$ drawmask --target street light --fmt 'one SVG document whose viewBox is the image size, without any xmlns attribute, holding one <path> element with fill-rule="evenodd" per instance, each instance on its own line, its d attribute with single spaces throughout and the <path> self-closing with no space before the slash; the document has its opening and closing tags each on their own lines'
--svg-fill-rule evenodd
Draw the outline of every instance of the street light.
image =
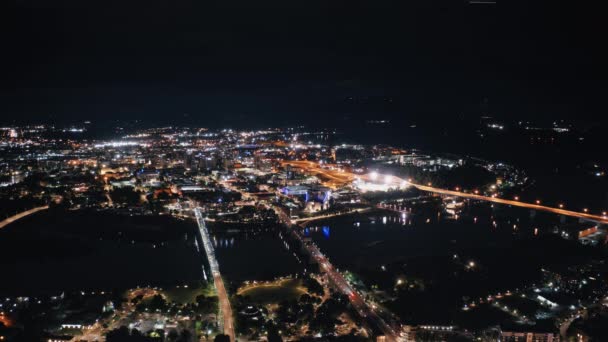
<svg viewBox="0 0 608 342">
<path fill-rule="evenodd" d="M 370 177 L 372 180 L 376 180 L 378 176 L 378 173 L 375 171 L 374 171 L 370 173 Z"/>
</svg>

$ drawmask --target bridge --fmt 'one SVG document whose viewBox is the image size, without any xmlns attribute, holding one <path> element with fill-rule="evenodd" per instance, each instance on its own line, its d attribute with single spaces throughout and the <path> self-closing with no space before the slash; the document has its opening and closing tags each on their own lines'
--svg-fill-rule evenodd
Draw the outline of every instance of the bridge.
<svg viewBox="0 0 608 342">
<path fill-rule="evenodd" d="M 375 177 L 369 174 L 358 175 L 350 172 L 333 169 L 328 169 L 321 167 L 318 163 L 310 161 L 282 161 L 282 165 L 288 165 L 300 168 L 306 172 L 325 178 L 328 186 L 341 186 L 349 184 L 356 180 L 373 181 L 380 179 L 384 180 L 387 185 L 398 188 L 405 186 L 412 186 L 423 191 L 465 198 L 473 199 L 507 205 L 554 213 L 560 215 L 572 217 L 603 224 L 608 224 L 608 216 L 604 213 L 599 215 L 569 210 L 531 203 L 524 202 L 517 200 L 511 200 L 497 197 L 494 195 L 488 196 L 472 193 L 468 193 L 456 190 L 452 190 L 433 187 L 430 185 L 417 184 L 395 176 L 387 175 L 375 175 Z"/>
<path fill-rule="evenodd" d="M 604 224 L 608 223 L 608 217 L 605 215 L 596 215 L 585 212 L 580 212 L 536 204 L 500 198 L 492 196 L 488 196 L 444 189 L 436 188 L 418 184 L 410 184 L 413 186 L 421 190 L 435 193 L 479 200 L 525 208 L 554 213 L 560 215 L 578 218 Z"/>
<path fill-rule="evenodd" d="M 10 224 L 20 219 L 35 213 L 39 211 L 45 210 L 49 208 L 49 207 L 50 206 L 46 205 L 44 206 L 36 207 L 17 214 L 0 221 L 0 229 L 1 229 Z"/>
<path fill-rule="evenodd" d="M 386 341 L 397 342 L 402 340 L 397 332 L 397 329 L 392 327 L 388 324 L 367 304 L 362 296 L 354 289 L 351 286 L 342 275 L 329 261 L 326 256 L 322 253 L 314 243 L 304 240 L 298 231 L 294 229 L 290 232 L 296 238 L 311 257 L 319 264 L 320 270 L 326 273 L 330 282 L 338 291 L 347 296 L 351 304 L 364 319 L 366 319 L 381 331 L 384 335 Z"/>
<path fill-rule="evenodd" d="M 347 296 L 353 306 L 362 317 L 366 319 L 381 331 L 388 342 L 399 342 L 402 340 L 397 332 L 398 329 L 392 327 L 385 322 L 365 301 L 350 285 L 344 278 L 314 244 L 308 243 L 300 234 L 297 229 L 291 229 L 291 233 L 295 239 L 299 241 L 308 254 L 317 262 L 322 270 L 328 275 L 328 279 L 336 289 Z M 274 210 L 278 217 L 280 222 L 292 228 L 296 224 L 296 220 L 292 220 L 281 208 L 270 204 L 262 204 L 263 206 Z M 245 199 L 250 195 L 227 183 L 222 183 L 227 187 L 242 194 Z"/>
<path fill-rule="evenodd" d="M 194 211 L 196 220 L 199 228 L 200 237 L 210 268 L 216 290 L 218 295 L 220 312 L 219 324 L 220 328 L 225 334 L 229 336 L 231 341 L 236 341 L 235 337 L 232 310 L 227 292 L 224 285 L 219 269 L 219 265 L 215 256 L 215 251 L 203 217 L 199 207 L 195 207 Z"/>
<path fill-rule="evenodd" d="M 299 218 L 297 219 L 291 219 L 291 222 L 296 223 L 303 227 L 309 223 L 318 220 L 341 216 L 348 215 L 355 213 L 363 213 L 368 211 L 372 208 L 359 208 L 357 209 L 347 210 L 347 211 L 329 214 L 315 216 Z"/>
</svg>

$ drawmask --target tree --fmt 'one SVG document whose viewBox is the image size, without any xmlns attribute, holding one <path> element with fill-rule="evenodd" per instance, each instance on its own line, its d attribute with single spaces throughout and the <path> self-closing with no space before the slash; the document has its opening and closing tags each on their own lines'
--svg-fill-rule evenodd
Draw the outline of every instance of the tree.
<svg viewBox="0 0 608 342">
<path fill-rule="evenodd" d="M 283 341 L 281 337 L 278 332 L 276 325 L 272 324 L 270 324 L 268 328 L 268 332 L 267 339 L 268 337 L 268 342 L 281 342 Z"/>
<path fill-rule="evenodd" d="M 178 332 L 174 329 L 173 329 L 169 331 L 167 335 L 167 341 L 172 341 L 170 342 L 176 341 L 179 337 L 179 336 Z"/>
<path fill-rule="evenodd" d="M 158 295 L 153 296 L 151 301 L 150 302 L 149 306 L 151 310 L 161 309 L 161 310 L 165 308 L 167 304 L 166 301 L 161 295 L 157 294 Z"/>
<path fill-rule="evenodd" d="M 230 342 L 230 337 L 227 335 L 223 334 L 219 334 L 215 336 L 214 341 L 215 342 Z"/>
<path fill-rule="evenodd" d="M 179 337 L 176 342 L 190 342 L 191 340 L 192 334 L 187 330 L 182 330 Z"/>
<path fill-rule="evenodd" d="M 149 337 L 144 335 L 136 329 L 129 330 L 126 326 L 120 326 L 122 327 L 109 331 L 106 335 L 106 342 L 150 342 L 157 341 L 160 339 Z"/>
<path fill-rule="evenodd" d="M 198 313 L 203 314 L 213 313 L 217 311 L 218 307 L 218 298 L 213 296 L 198 295 L 195 300 L 196 300 L 196 309 Z"/>
<path fill-rule="evenodd" d="M 135 191 L 133 187 L 120 187 L 122 188 L 117 188 L 111 191 L 110 194 L 112 198 L 115 202 L 121 203 L 125 203 L 129 205 L 134 205 L 139 204 L 140 196 L 139 192 Z"/>
<path fill-rule="evenodd" d="M 143 299 L 143 295 L 140 294 L 135 297 L 131 299 L 131 303 L 133 304 L 137 304 Z"/>
<path fill-rule="evenodd" d="M 324 290 L 321 284 L 315 279 L 311 277 L 305 278 L 304 285 L 312 295 L 313 294 L 320 296 L 323 296 L 324 292 Z"/>
</svg>

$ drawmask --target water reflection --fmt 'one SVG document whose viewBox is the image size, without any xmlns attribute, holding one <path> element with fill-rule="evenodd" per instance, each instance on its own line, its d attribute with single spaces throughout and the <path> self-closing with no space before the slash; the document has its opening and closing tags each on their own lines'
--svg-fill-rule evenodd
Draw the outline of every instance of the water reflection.
<svg viewBox="0 0 608 342">
<path fill-rule="evenodd" d="M 322 230 L 323 232 L 323 236 L 324 234 L 325 238 L 329 239 L 330 234 L 330 230 L 329 226 L 323 226 Z"/>
<path fill-rule="evenodd" d="M 235 238 L 233 237 L 226 238 L 222 237 L 219 238 L 215 236 L 213 236 L 213 244 L 216 249 L 221 248 L 229 248 L 234 246 Z"/>
<path fill-rule="evenodd" d="M 227 232 L 223 230 L 213 232 L 213 242 L 216 248 L 216 255 L 223 274 L 231 281 L 258 280 L 270 280 L 276 277 L 291 275 L 303 271 L 302 262 L 292 250 L 283 235 L 277 230 L 258 232 Z"/>
<path fill-rule="evenodd" d="M 334 218 L 316 222 L 317 225 L 304 228 L 304 234 L 314 240 L 324 252 L 341 267 L 372 265 L 411 257 L 441 255 L 447 253 L 455 254 L 463 250 L 473 248 L 488 248 L 492 249 L 507 248 L 518 238 L 530 238 L 535 239 L 547 234 L 553 234 L 556 225 L 560 225 L 563 219 L 557 215 L 546 213 L 530 213 L 528 209 L 482 203 L 466 203 L 457 214 L 445 212 L 440 207 L 418 208 L 410 212 L 382 210 L 366 214 Z"/>
</svg>

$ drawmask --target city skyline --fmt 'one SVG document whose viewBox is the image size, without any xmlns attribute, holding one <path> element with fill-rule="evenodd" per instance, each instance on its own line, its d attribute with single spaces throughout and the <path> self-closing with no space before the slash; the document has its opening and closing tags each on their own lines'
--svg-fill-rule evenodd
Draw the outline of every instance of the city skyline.
<svg viewBox="0 0 608 342">
<path fill-rule="evenodd" d="M 2 52 L 0 87 L 0 341 L 79 342 L 436 342 L 592 342 L 608 340 L 608 165 L 604 95 L 608 89 L 602 10 L 589 3 L 482 1 L 445 1 L 348 0 L 295 2 L 195 1 L 102 2 L 17 0 L 0 9 Z"/>
</svg>

